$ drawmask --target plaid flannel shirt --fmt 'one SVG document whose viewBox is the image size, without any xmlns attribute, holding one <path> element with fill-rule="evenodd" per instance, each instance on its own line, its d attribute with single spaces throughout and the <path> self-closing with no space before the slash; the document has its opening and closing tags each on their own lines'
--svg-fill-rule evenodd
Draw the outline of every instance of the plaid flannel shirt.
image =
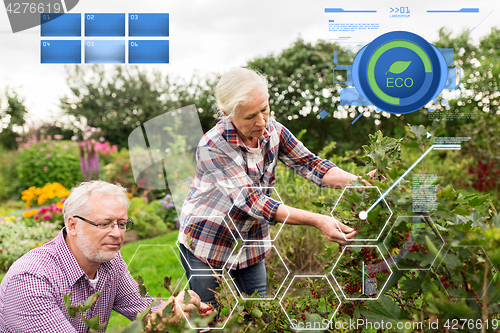
<svg viewBox="0 0 500 333">
<path fill-rule="evenodd" d="M 273 119 L 269 119 L 267 128 L 259 139 L 262 150 L 257 154 L 251 153 L 249 149 L 240 139 L 231 121 L 226 116 L 201 138 L 196 153 L 197 166 L 196 175 L 182 208 L 180 219 L 180 230 L 178 240 L 198 258 L 216 268 L 223 267 L 226 262 L 229 269 L 243 268 L 254 264 L 265 258 L 270 251 L 270 242 L 269 224 L 275 224 L 274 218 L 280 202 L 270 197 L 274 187 L 278 159 L 301 176 L 321 186 L 324 174 L 335 165 L 330 161 L 319 158 L 313 154 L 285 127 Z M 233 253 L 235 238 L 240 238 L 240 234 L 244 245 L 252 245 L 242 249 L 240 255 Z"/>
<path fill-rule="evenodd" d="M 68 315 L 62 295 L 72 292 L 71 303 L 75 305 L 83 302 L 91 295 L 98 291 L 102 291 L 101 295 L 94 306 L 88 310 L 87 319 L 98 315 L 100 324 L 108 322 L 112 308 L 131 320 L 135 320 L 138 313 L 146 309 L 153 301 L 152 296 L 141 297 L 137 283 L 130 274 L 126 264 L 119 253 L 113 260 L 99 264 L 98 272 L 99 279 L 95 289 L 91 284 L 89 279 L 76 260 L 65 241 L 65 229 L 63 229 L 56 238 L 42 246 L 32 250 L 16 261 L 10 268 L 0 285 L 0 333 L 56 332 L 65 333 L 88 332 L 88 327 Z M 159 309 L 163 303 L 153 310 Z"/>
</svg>

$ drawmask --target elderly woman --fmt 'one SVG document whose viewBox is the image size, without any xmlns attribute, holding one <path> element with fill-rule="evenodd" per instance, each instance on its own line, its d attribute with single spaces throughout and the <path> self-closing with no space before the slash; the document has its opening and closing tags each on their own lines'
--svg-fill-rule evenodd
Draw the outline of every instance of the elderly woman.
<svg viewBox="0 0 500 333">
<path fill-rule="evenodd" d="M 192 290 L 199 294 L 203 302 L 215 304 L 213 291 L 217 286 L 217 281 L 211 276 L 211 269 L 227 268 L 239 291 L 251 296 L 256 291 L 261 297 L 266 297 L 266 271 L 264 259 L 270 251 L 269 226 L 281 221 L 293 225 L 308 225 L 318 228 L 331 241 L 346 244 L 346 239 L 355 237 L 356 231 L 331 217 L 313 213 L 287 206 L 271 197 L 276 175 L 278 159 L 302 177 L 321 186 L 346 186 L 359 177 L 342 170 L 329 161 L 319 158 L 313 154 L 285 127 L 270 117 L 268 85 L 265 77 L 249 69 L 237 68 L 222 75 L 216 87 L 216 98 L 223 118 L 201 138 L 197 150 L 197 166 L 196 175 L 182 209 L 179 236 L 181 259 Z M 239 254 L 234 252 L 235 238 L 242 238 L 244 246 Z"/>
</svg>

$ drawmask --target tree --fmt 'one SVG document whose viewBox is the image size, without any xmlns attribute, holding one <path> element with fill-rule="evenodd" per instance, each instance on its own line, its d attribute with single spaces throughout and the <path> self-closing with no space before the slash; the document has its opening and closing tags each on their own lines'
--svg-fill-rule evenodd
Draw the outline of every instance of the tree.
<svg viewBox="0 0 500 333">
<path fill-rule="evenodd" d="M 1 119 L 0 124 L 4 124 L 2 130 L 0 133 L 0 144 L 7 149 L 13 149 L 17 148 L 16 138 L 20 135 L 14 131 L 14 125 L 22 127 L 25 123 L 24 117 L 27 111 L 24 105 L 24 102 L 16 93 L 11 91 L 8 91 L 4 94 L 7 99 L 7 108 L 0 112 Z"/>
</svg>

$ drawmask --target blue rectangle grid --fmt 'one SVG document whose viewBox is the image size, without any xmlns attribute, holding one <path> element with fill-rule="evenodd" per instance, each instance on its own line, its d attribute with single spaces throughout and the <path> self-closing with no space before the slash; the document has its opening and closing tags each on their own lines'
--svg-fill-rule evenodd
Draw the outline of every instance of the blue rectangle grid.
<svg viewBox="0 0 500 333">
<path fill-rule="evenodd" d="M 169 40 L 129 40 L 129 63 L 169 63 Z"/>
<path fill-rule="evenodd" d="M 374 10 L 345 10 L 341 8 L 325 8 L 325 13 L 375 13 L 378 11 Z"/>
<path fill-rule="evenodd" d="M 128 14 L 129 22 L 129 36 L 136 37 L 169 37 L 169 13 L 132 13 Z"/>
<path fill-rule="evenodd" d="M 125 63 L 125 40 L 85 40 L 85 63 Z"/>
<path fill-rule="evenodd" d="M 81 13 L 58 13 L 54 14 L 50 13 L 40 14 L 41 30 L 41 36 L 46 37 L 81 37 Z"/>
<path fill-rule="evenodd" d="M 84 18 L 85 28 L 85 36 L 92 37 L 120 37 L 125 36 L 125 13 L 86 13 Z"/>
<path fill-rule="evenodd" d="M 41 40 L 41 63 L 81 63 L 81 40 Z"/>
<path fill-rule="evenodd" d="M 462 8 L 459 10 L 427 10 L 427 13 L 479 13 L 479 8 Z"/>
</svg>

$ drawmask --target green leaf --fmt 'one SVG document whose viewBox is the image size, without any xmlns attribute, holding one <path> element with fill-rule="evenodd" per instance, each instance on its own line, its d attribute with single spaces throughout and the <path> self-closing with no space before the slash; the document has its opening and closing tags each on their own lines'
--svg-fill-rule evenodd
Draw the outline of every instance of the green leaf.
<svg viewBox="0 0 500 333">
<path fill-rule="evenodd" d="M 143 278 L 140 276 L 138 276 L 137 281 L 139 289 L 140 295 L 143 297 L 145 297 L 146 293 L 146 288 L 143 282 Z"/>
<path fill-rule="evenodd" d="M 385 74 L 388 74 L 386 73 L 390 72 L 394 74 L 399 74 L 405 71 L 411 63 L 413 61 L 408 61 L 398 60 L 400 61 L 395 61 L 386 72 Z"/>
<path fill-rule="evenodd" d="M 251 311 L 251 315 L 255 318 L 260 318 L 262 316 L 262 312 L 259 309 L 255 308 Z"/>
<path fill-rule="evenodd" d="M 172 311 L 172 307 L 174 303 L 173 301 L 167 305 L 163 310 L 162 313 L 162 317 L 164 318 L 168 318 Z"/>
<path fill-rule="evenodd" d="M 235 247 L 234 253 L 238 253 L 240 250 L 242 245 L 242 241 L 243 240 L 239 239 L 234 243 L 233 243 Z"/>
<path fill-rule="evenodd" d="M 84 319 L 83 320 L 84 324 L 90 328 L 95 329 L 97 329 L 99 325 L 99 316 L 95 316 L 88 320 Z"/>
<path fill-rule="evenodd" d="M 191 296 L 187 290 L 185 290 L 184 297 L 184 304 L 187 306 L 189 303 L 191 299 Z"/>
<path fill-rule="evenodd" d="M 393 300 L 388 296 L 382 295 L 377 302 L 367 302 L 370 311 L 365 310 L 361 310 L 361 314 L 363 314 L 368 320 L 375 321 L 380 321 L 380 319 L 384 319 L 392 322 L 396 322 L 400 320 L 405 318 L 405 314 Z"/>
<path fill-rule="evenodd" d="M 125 330 L 122 331 L 122 333 L 139 333 L 142 331 L 143 327 L 142 321 L 140 320 L 136 320 L 126 327 Z"/>
<path fill-rule="evenodd" d="M 97 301 L 101 295 L 101 293 L 103 292 L 99 291 L 89 297 L 84 303 L 84 311 L 89 309 L 94 306 Z"/>
</svg>

